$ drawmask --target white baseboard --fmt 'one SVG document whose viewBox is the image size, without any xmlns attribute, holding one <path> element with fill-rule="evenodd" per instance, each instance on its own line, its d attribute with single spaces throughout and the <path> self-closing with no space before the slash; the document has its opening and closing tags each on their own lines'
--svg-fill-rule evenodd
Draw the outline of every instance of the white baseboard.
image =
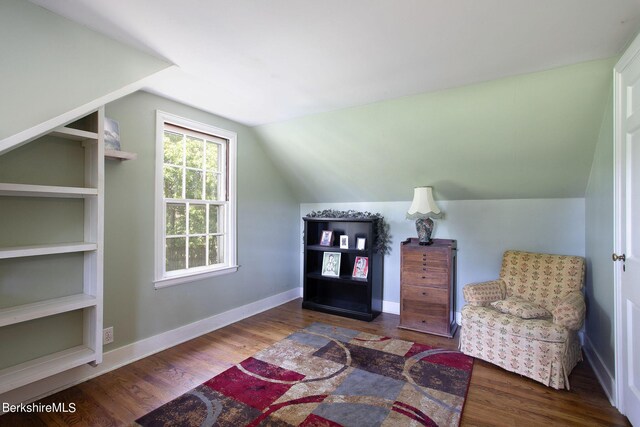
<svg viewBox="0 0 640 427">
<path fill-rule="evenodd" d="M 294 288 L 282 293 L 232 309 L 227 311 L 183 326 L 124 346 L 104 353 L 103 358 L 103 363 L 95 367 L 84 365 L 10 391 L 0 395 L 0 402 L 15 404 L 32 402 L 130 363 L 215 330 L 301 297 L 301 288 Z"/>
<path fill-rule="evenodd" d="M 584 335 L 584 343 L 583 347 L 584 353 L 590 364 L 596 376 L 609 400 L 611 405 L 615 407 L 616 398 L 615 395 L 615 390 L 616 390 L 614 377 L 607 368 L 602 359 L 587 335 Z"/>
<path fill-rule="evenodd" d="M 396 302 L 389 301 L 383 300 L 382 307 L 382 312 L 387 313 L 399 315 L 400 313 L 400 303 Z"/>
</svg>

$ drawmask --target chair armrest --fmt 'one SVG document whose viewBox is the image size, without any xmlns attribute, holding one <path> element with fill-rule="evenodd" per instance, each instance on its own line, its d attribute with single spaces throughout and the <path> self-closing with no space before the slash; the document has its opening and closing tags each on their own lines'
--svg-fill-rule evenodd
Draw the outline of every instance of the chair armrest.
<svg viewBox="0 0 640 427">
<path fill-rule="evenodd" d="M 506 294 L 506 286 L 502 280 L 498 279 L 499 280 L 470 284 L 466 285 L 463 289 L 464 298 L 467 303 L 474 306 L 487 306 L 492 302 L 504 299 Z"/>
<path fill-rule="evenodd" d="M 584 298 L 581 292 L 574 291 L 570 293 L 561 300 L 552 312 L 554 323 L 576 331 L 580 329 L 584 321 L 586 309 Z"/>
</svg>

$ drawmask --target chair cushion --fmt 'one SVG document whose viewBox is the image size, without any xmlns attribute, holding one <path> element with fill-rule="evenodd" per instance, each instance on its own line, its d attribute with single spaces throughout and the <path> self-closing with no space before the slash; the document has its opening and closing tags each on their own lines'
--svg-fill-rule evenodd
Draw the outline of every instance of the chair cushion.
<svg viewBox="0 0 640 427">
<path fill-rule="evenodd" d="M 584 283 L 585 264 L 583 257 L 573 256 L 555 255 L 508 250 L 504 253 L 500 277 L 506 283 L 506 297 L 515 296 L 533 302 L 551 312 L 565 296 L 572 292 L 581 290 Z"/>
<path fill-rule="evenodd" d="M 567 328 L 554 324 L 551 320 L 543 319 L 525 319 L 509 314 L 502 313 L 491 307 L 472 306 L 467 305 L 462 308 L 462 319 L 463 329 L 466 322 L 475 322 L 495 331 L 503 335 L 512 335 L 540 341 L 551 342 L 566 342 L 570 332 Z"/>
<path fill-rule="evenodd" d="M 492 302 L 490 305 L 502 313 L 510 314 L 524 319 L 547 318 L 551 317 L 551 313 L 544 308 L 531 302 L 515 297 L 507 297 L 506 299 Z"/>
</svg>

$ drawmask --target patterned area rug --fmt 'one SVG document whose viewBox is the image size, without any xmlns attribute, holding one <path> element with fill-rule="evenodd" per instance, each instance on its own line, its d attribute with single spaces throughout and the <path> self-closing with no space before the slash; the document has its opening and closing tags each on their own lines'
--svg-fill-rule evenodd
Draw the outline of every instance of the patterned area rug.
<svg viewBox="0 0 640 427">
<path fill-rule="evenodd" d="M 315 323 L 230 368 L 194 389 L 138 419 L 137 424 L 144 426 L 327 426 L 458 426 L 468 388 L 474 359 L 454 350 L 439 349 L 416 343 Z"/>
</svg>

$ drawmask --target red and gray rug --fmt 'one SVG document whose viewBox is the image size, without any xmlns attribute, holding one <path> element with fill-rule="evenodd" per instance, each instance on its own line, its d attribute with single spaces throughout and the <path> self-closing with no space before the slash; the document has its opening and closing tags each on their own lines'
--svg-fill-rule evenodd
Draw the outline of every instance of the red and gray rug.
<svg viewBox="0 0 640 427">
<path fill-rule="evenodd" d="M 452 350 L 440 349 L 421 344 L 315 323 L 230 368 L 194 389 L 138 419 L 137 423 L 142 426 L 355 426 L 459 426 L 473 366 L 473 358 Z"/>
</svg>

